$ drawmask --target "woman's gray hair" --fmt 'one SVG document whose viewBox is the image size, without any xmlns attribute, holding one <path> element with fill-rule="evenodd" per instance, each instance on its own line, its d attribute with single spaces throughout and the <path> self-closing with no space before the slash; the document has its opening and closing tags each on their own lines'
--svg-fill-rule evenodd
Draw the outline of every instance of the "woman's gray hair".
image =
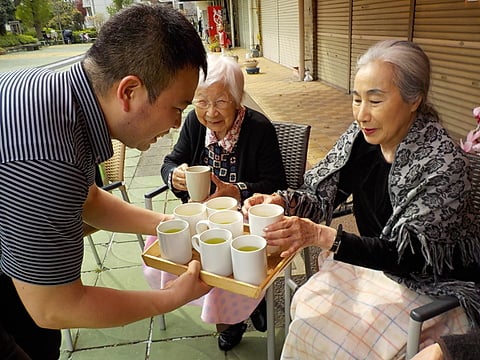
<svg viewBox="0 0 480 360">
<path fill-rule="evenodd" d="M 205 89 L 215 83 L 222 83 L 227 91 L 232 97 L 237 109 L 241 105 L 244 92 L 244 76 L 240 65 L 230 56 L 217 55 L 209 54 L 207 59 L 208 69 L 207 77 L 205 78 L 203 73 L 201 70 L 197 90 Z"/>
<path fill-rule="evenodd" d="M 431 70 L 429 58 L 421 48 L 416 44 L 410 41 L 400 40 L 385 40 L 377 43 L 368 49 L 357 61 L 357 71 L 364 66 L 374 61 L 379 60 L 393 65 L 393 79 L 394 83 L 398 88 L 403 100 L 408 103 L 414 103 L 417 99 L 422 98 L 417 111 L 420 114 L 434 114 L 438 118 L 437 113 L 428 102 L 428 95 L 430 84 L 430 78 Z"/>
</svg>

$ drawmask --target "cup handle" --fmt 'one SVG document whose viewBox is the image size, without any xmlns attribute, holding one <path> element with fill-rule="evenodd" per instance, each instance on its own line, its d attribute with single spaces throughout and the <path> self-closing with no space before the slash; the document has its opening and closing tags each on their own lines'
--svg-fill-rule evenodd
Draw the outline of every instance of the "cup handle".
<svg viewBox="0 0 480 360">
<path fill-rule="evenodd" d="M 193 248 L 198 252 L 200 253 L 200 248 L 199 243 L 200 239 L 198 233 L 197 235 L 193 235 L 191 240 Z"/>
<path fill-rule="evenodd" d="M 197 234 L 200 234 L 205 231 L 209 229 L 209 224 L 208 220 L 201 220 L 197 222 L 196 226 L 196 230 Z"/>
</svg>

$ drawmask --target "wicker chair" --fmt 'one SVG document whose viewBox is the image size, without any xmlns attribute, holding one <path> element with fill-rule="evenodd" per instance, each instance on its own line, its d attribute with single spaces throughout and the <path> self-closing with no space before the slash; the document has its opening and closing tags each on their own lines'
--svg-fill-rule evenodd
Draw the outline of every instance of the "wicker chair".
<svg viewBox="0 0 480 360">
<path fill-rule="evenodd" d="M 103 184 L 102 188 L 107 191 L 111 191 L 116 189 L 119 190 L 124 201 L 130 202 L 124 181 L 125 156 L 126 152 L 126 146 L 118 140 L 112 140 L 114 154 L 110 159 L 99 165 L 99 169 Z M 87 224 L 84 224 L 84 236 L 87 237 L 97 264 L 101 267 L 101 261 L 92 238 L 91 235 L 99 230 Z M 140 234 L 136 234 L 141 249 L 143 252 L 144 244 L 143 236 Z"/>
</svg>

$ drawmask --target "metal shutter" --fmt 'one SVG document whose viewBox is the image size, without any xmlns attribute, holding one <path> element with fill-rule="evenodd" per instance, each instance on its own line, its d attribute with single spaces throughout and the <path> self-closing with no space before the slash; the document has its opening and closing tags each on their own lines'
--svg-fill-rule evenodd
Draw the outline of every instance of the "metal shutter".
<svg viewBox="0 0 480 360">
<path fill-rule="evenodd" d="M 410 0 L 398 0 L 394 1 L 374 0 L 353 0 L 352 17 L 352 39 L 351 62 L 351 81 L 352 87 L 355 74 L 356 62 L 358 58 L 372 45 L 381 40 L 394 38 L 408 40 L 410 5 Z"/>
<path fill-rule="evenodd" d="M 455 139 L 465 138 L 467 132 L 477 126 L 472 114 L 472 109 L 480 105 L 480 3 L 473 3 L 469 4 L 462 0 L 453 1 L 451 0 L 445 1 L 417 0 L 415 10 L 414 35 L 413 40 L 421 46 L 430 58 L 432 67 L 432 75 L 430 101 L 435 105 L 441 116 L 442 123 Z"/>
<path fill-rule="evenodd" d="M 263 51 L 263 56 L 273 61 L 278 63 L 280 62 L 279 51 L 279 40 L 278 33 L 279 35 L 278 22 L 278 11 L 277 4 L 276 0 L 261 0 L 261 27 Z"/>
<path fill-rule="evenodd" d="M 239 44 L 236 44 L 237 47 L 241 47 L 249 50 L 250 43 L 249 36 L 249 24 L 248 5 L 248 1 L 236 1 L 237 11 L 238 17 L 234 18 L 238 26 L 238 32 Z"/>
<path fill-rule="evenodd" d="M 298 2 L 291 0 L 280 0 L 278 3 L 278 14 L 279 19 L 278 21 L 280 25 L 278 30 L 279 42 L 279 60 L 280 64 L 290 67 L 299 66 L 299 25 Z"/>
<path fill-rule="evenodd" d="M 317 28 L 316 37 L 316 45 L 317 59 L 315 72 L 317 75 L 318 79 L 342 89 L 348 89 L 349 79 L 350 74 L 349 69 L 349 0 L 318 0 L 316 16 L 317 18 L 316 24 Z"/>
</svg>

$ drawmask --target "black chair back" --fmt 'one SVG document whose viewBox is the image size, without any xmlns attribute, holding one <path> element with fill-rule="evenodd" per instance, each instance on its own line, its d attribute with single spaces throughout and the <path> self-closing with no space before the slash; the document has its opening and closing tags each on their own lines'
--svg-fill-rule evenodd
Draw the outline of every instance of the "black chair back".
<svg viewBox="0 0 480 360">
<path fill-rule="evenodd" d="M 306 169 L 308 148 L 311 126 L 309 125 L 298 124 L 274 121 L 273 124 L 276 130 L 283 162 L 288 187 L 292 189 L 297 189 L 305 182 L 303 177 Z"/>
</svg>

